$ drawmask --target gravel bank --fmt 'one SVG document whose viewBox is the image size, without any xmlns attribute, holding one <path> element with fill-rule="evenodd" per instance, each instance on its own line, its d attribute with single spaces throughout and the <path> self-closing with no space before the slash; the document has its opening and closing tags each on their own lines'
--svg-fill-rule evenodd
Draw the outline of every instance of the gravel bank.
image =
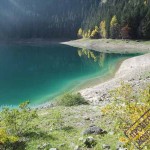
<svg viewBox="0 0 150 150">
<path fill-rule="evenodd" d="M 74 47 L 85 48 L 98 51 L 100 52 L 115 53 L 123 53 L 121 54 L 128 53 L 150 53 L 150 41 L 134 41 L 128 40 L 130 41 L 120 40 L 104 39 L 81 39 L 79 40 L 75 40 L 67 42 L 62 42 L 61 44 L 69 45 Z"/>
<path fill-rule="evenodd" d="M 150 53 L 148 54 L 147 54 L 131 58 L 124 61 L 123 62 L 120 67 L 118 71 L 116 72 L 115 77 L 110 80 L 103 83 L 99 85 L 89 88 L 82 90 L 80 92 L 85 99 L 89 101 L 92 105 L 105 105 L 105 104 L 110 102 L 110 98 L 109 91 L 119 86 L 122 80 L 123 81 L 129 83 L 132 85 L 135 91 L 139 89 L 137 88 L 143 88 L 148 84 L 150 84 Z"/>
</svg>

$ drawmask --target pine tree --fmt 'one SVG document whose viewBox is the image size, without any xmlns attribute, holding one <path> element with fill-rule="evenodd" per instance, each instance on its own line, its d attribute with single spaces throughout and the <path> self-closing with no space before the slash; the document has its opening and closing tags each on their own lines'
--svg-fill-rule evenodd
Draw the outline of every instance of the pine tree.
<svg viewBox="0 0 150 150">
<path fill-rule="evenodd" d="M 113 27 L 118 25 L 117 17 L 115 16 L 113 16 L 111 22 L 110 21 L 110 26 Z"/>
<path fill-rule="evenodd" d="M 150 37 L 150 11 L 149 11 L 146 16 L 142 21 L 139 27 L 139 34 L 140 38 L 149 39 Z"/>
<path fill-rule="evenodd" d="M 106 22 L 105 21 L 101 21 L 100 26 L 100 34 L 102 38 L 106 38 L 107 33 L 106 30 Z"/>
<path fill-rule="evenodd" d="M 83 36 L 83 31 L 81 27 L 80 29 L 79 29 L 77 34 L 78 38 L 82 38 Z"/>
<path fill-rule="evenodd" d="M 110 23 L 110 36 L 112 39 L 116 39 L 120 37 L 120 33 L 118 32 L 120 32 L 119 29 L 120 31 L 118 21 L 116 16 L 113 16 Z"/>
<path fill-rule="evenodd" d="M 88 38 L 90 38 L 91 32 L 90 28 L 88 31 Z"/>
<path fill-rule="evenodd" d="M 85 32 L 84 37 L 84 38 L 88 38 L 88 32 Z"/>
<path fill-rule="evenodd" d="M 99 38 L 99 30 L 98 26 L 95 26 L 95 28 L 92 32 L 90 38 L 95 39 Z"/>
</svg>

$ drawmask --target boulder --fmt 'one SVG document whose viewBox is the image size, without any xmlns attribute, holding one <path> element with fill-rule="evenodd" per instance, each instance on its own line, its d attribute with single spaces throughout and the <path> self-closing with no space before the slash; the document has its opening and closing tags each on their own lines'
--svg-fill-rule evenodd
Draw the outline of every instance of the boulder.
<svg viewBox="0 0 150 150">
<path fill-rule="evenodd" d="M 127 150 L 129 149 L 125 148 L 120 147 L 120 148 L 115 149 L 117 150 Z"/>
<path fill-rule="evenodd" d="M 120 142 L 118 142 L 116 148 L 116 150 L 127 150 L 127 147 L 126 149 L 124 143 Z"/>
<path fill-rule="evenodd" d="M 84 144 L 87 148 L 91 148 L 95 147 L 96 143 L 97 144 L 94 138 L 93 137 L 89 137 L 85 139 Z"/>
<path fill-rule="evenodd" d="M 102 129 L 101 128 L 94 125 L 92 125 L 82 133 L 84 134 L 82 135 L 93 134 L 97 135 L 100 134 L 106 134 L 107 132 Z"/>
<path fill-rule="evenodd" d="M 75 150 L 81 150 L 80 146 L 77 145 L 74 149 Z"/>
<path fill-rule="evenodd" d="M 83 118 L 86 120 L 90 120 L 90 118 L 88 117 Z"/>
<path fill-rule="evenodd" d="M 106 144 L 103 144 L 102 147 L 103 150 L 110 150 L 110 146 Z"/>
<path fill-rule="evenodd" d="M 38 150 L 47 149 L 51 147 L 51 144 L 47 143 L 42 144 L 44 145 L 38 145 L 37 148 Z"/>
</svg>

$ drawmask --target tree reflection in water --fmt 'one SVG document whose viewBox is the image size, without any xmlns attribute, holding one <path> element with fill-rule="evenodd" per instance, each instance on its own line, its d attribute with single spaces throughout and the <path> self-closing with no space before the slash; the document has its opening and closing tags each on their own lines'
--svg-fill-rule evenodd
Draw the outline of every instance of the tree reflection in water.
<svg viewBox="0 0 150 150">
<path fill-rule="evenodd" d="M 104 66 L 106 55 L 105 53 L 100 53 L 94 52 L 85 48 L 80 49 L 78 51 L 78 55 L 81 57 L 88 57 L 86 58 L 91 59 L 95 62 L 99 62 L 98 63 L 101 68 L 104 67 Z"/>
</svg>

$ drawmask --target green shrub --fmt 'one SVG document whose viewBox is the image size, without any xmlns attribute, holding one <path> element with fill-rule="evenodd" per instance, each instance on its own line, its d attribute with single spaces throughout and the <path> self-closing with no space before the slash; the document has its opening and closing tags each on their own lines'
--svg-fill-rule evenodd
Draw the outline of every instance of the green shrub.
<svg viewBox="0 0 150 150">
<path fill-rule="evenodd" d="M 13 150 L 15 149 L 20 150 L 24 150 L 26 146 L 26 141 L 25 134 L 35 130 L 36 126 L 33 121 L 38 117 L 37 112 L 36 110 L 30 108 L 29 106 L 29 102 L 28 101 L 19 105 L 19 108 L 3 108 L 3 109 L 0 113 L 0 149 L 4 149 Z"/>
<path fill-rule="evenodd" d="M 68 94 L 64 94 L 60 100 L 58 101 L 58 105 L 65 106 L 72 106 L 85 105 L 89 103 L 80 95 L 82 94 L 77 93 L 79 94 L 66 93 Z"/>
<path fill-rule="evenodd" d="M 28 106 L 29 104 L 28 100 L 27 102 L 25 102 L 20 105 L 19 104 L 19 108 L 13 108 L 15 109 L 7 108 L 3 108 L 2 112 L 0 114 L 0 127 L 2 128 L 6 128 L 4 129 L 9 130 L 9 133 L 13 135 L 15 135 L 21 137 L 31 129 L 35 128 L 34 127 L 34 125 L 32 123 L 34 119 L 38 117 L 36 110 L 32 109 Z"/>
</svg>

